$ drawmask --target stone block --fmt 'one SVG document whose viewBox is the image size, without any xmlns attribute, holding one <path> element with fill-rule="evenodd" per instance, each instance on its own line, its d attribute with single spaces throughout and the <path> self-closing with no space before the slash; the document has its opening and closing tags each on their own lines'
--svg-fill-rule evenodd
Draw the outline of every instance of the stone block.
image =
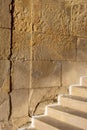
<svg viewBox="0 0 87 130">
<path fill-rule="evenodd" d="M 30 78 L 30 61 L 13 61 L 12 68 L 12 88 L 15 89 L 19 89 L 23 88 L 24 89 L 29 88 Z"/>
<path fill-rule="evenodd" d="M 76 37 L 67 36 L 53 35 L 48 35 L 42 34 L 44 35 L 39 34 L 35 34 L 33 37 L 33 46 L 32 51 L 33 59 L 38 60 L 75 60 L 76 58 L 76 47 L 77 41 Z"/>
<path fill-rule="evenodd" d="M 12 118 L 16 118 L 29 116 L 28 115 L 28 89 L 20 89 L 18 90 L 13 90 L 11 94 L 12 106 Z"/>
<path fill-rule="evenodd" d="M 76 4 L 72 6 L 72 34 L 75 36 L 85 37 L 83 36 L 87 37 L 87 3 L 83 3 L 79 4 Z"/>
<path fill-rule="evenodd" d="M 10 50 L 11 38 L 11 31 L 8 29 L 1 29 L 0 27 L 0 59 L 8 59 L 8 58 L 10 54 Z"/>
<path fill-rule="evenodd" d="M 30 116 L 34 115 L 35 114 L 42 114 L 42 111 L 43 113 L 45 109 L 45 105 L 48 103 L 53 103 L 51 102 L 55 101 L 56 97 L 57 98 L 56 96 L 58 93 L 59 88 L 57 87 L 53 87 L 51 88 L 45 88 L 39 89 L 41 88 L 37 89 L 32 89 L 30 90 L 29 99 L 29 112 Z"/>
<path fill-rule="evenodd" d="M 33 61 L 32 64 L 32 88 L 38 88 L 49 87 L 60 86 L 61 82 L 60 80 L 62 79 L 60 79 L 61 75 L 61 66 L 60 62 L 54 61 Z"/>
<path fill-rule="evenodd" d="M 20 0 L 22 1 L 15 0 L 14 5 L 15 3 L 14 14 L 14 23 L 13 38 L 13 49 L 12 53 L 13 51 L 12 59 L 30 59 L 30 54 L 31 38 L 31 34 L 30 36 L 31 30 L 31 5 L 29 0 Z"/>
<path fill-rule="evenodd" d="M 45 1 L 45 3 L 43 1 L 42 5 L 38 4 L 32 6 L 34 6 L 32 10 L 33 14 L 34 14 L 33 17 L 32 23 L 33 21 L 33 26 L 34 32 L 39 32 L 49 34 L 59 34 L 60 36 L 65 35 L 69 35 L 70 33 L 71 12 L 71 7 L 66 5 L 67 4 L 63 1 L 54 2 L 55 4 L 44 4 L 46 3 L 52 3 L 52 1 L 48 2 L 49 1 Z"/>
<path fill-rule="evenodd" d="M 63 86 L 69 86 L 75 84 L 80 84 L 80 77 L 86 75 L 87 75 L 87 63 L 85 62 L 72 62 L 68 61 L 70 62 L 67 61 L 65 62 L 63 62 L 62 67 L 63 67 L 62 70 L 62 82 Z"/>
<path fill-rule="evenodd" d="M 8 28 L 6 29 L 11 28 L 11 19 L 10 6 L 12 0 L 4 0 L 6 1 L 0 0 L 0 28 Z"/>
<path fill-rule="evenodd" d="M 30 53 L 31 39 L 31 35 L 29 33 L 25 33 L 25 32 L 21 34 L 19 33 L 21 32 L 17 32 L 17 34 L 15 30 L 13 33 L 13 44 L 12 55 L 12 59 L 16 60 L 23 59 L 27 60 L 28 59 L 29 61 L 30 57 Z"/>
<path fill-rule="evenodd" d="M 1 121 L 5 122 L 3 121 L 8 121 L 8 120 L 10 113 L 10 105 L 9 98 L 8 94 L 4 92 L 0 92 L 0 123 Z"/>
<path fill-rule="evenodd" d="M 87 38 L 78 38 L 77 45 L 77 59 L 81 61 L 87 61 Z"/>
<path fill-rule="evenodd" d="M 14 27 L 16 31 L 17 32 L 24 33 L 25 32 L 29 32 L 27 33 L 31 32 L 31 4 L 30 0 L 20 0 L 22 1 L 15 0 L 14 5 L 15 5 L 14 12 Z"/>
<path fill-rule="evenodd" d="M 10 62 L 7 60 L 0 60 L 0 92 L 9 92 L 10 84 Z"/>
</svg>

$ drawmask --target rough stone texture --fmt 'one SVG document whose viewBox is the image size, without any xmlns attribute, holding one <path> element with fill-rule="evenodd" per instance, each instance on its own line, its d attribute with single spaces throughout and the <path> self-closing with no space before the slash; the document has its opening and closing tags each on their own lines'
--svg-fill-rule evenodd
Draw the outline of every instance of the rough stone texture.
<svg viewBox="0 0 87 130">
<path fill-rule="evenodd" d="M 61 75 L 61 66 L 60 62 L 54 61 L 33 61 L 32 64 L 32 88 L 36 88 L 47 87 L 60 86 L 61 78 L 60 79 Z"/>
<path fill-rule="evenodd" d="M 87 38 L 78 38 L 77 45 L 77 59 L 81 61 L 87 61 Z"/>
<path fill-rule="evenodd" d="M 14 89 L 18 89 L 25 88 L 23 89 L 29 88 L 30 80 L 30 61 L 22 61 L 18 60 L 20 61 L 13 61 L 12 67 L 13 65 L 12 72 L 12 88 Z"/>
<path fill-rule="evenodd" d="M 9 98 L 8 94 L 4 92 L 0 92 L 0 122 L 3 121 L 8 121 L 8 120 L 10 113 L 10 107 Z"/>
<path fill-rule="evenodd" d="M 67 93 L 68 86 L 72 84 L 79 83 L 79 77 L 87 74 L 87 60 L 86 56 L 87 50 L 86 44 L 87 32 L 87 0 L 14 0 L 13 21 L 13 31 L 11 34 L 11 15 L 9 11 L 9 7 L 11 10 L 11 6 L 9 6 L 11 0 L 0 0 L 0 59 L 4 59 L 0 61 L 0 119 L 0 120 L 4 119 L 5 117 L 7 121 L 10 113 L 14 129 L 9 126 L 3 127 L 2 130 L 17 130 L 17 128 L 30 121 L 30 117 L 28 119 L 28 111 L 30 116 L 40 114 L 44 112 L 45 105 L 55 102 L 58 94 L 63 93 Z M 7 93 L 7 96 L 4 95 L 1 99 L 1 94 Z M 2 108 L 3 110 L 3 118 L 2 115 Z M 12 97 L 8 96 L 8 91 L 10 96 Z M 3 109 L 8 108 L 5 110 Z"/>
<path fill-rule="evenodd" d="M 32 89 L 30 90 L 29 99 L 29 112 L 30 116 L 34 115 L 35 113 L 40 114 L 43 112 L 44 112 L 44 108 L 40 107 L 39 108 L 40 104 L 43 104 L 44 106 L 44 102 L 46 105 L 46 102 L 50 103 L 48 102 L 53 102 L 55 99 L 57 95 L 59 87 L 58 89 L 58 87 L 54 87 L 52 88 L 45 88 L 39 89 L 41 88 L 37 89 Z M 42 111 L 40 111 L 38 113 L 38 109 Z"/>
<path fill-rule="evenodd" d="M 28 115 L 28 89 L 23 90 L 25 89 L 21 89 L 19 90 L 13 90 L 12 94 L 11 92 L 12 104 L 12 118 L 16 118 L 29 116 Z"/>
<path fill-rule="evenodd" d="M 11 28 L 11 18 L 10 9 L 10 5 L 12 0 L 3 0 L 5 1 L 1 0 L 0 1 L 0 28 L 8 28 L 6 29 Z"/>
<path fill-rule="evenodd" d="M 64 1 L 58 1 L 53 3 L 56 3 L 54 4 L 48 4 L 51 2 L 47 2 L 45 5 L 44 2 L 40 5 L 41 4 L 35 4 L 34 2 L 33 7 L 34 5 L 33 10 L 32 12 L 34 13 L 32 21 L 33 21 L 34 27 L 34 31 L 36 32 L 40 32 L 50 34 L 54 34 L 56 33 L 62 35 L 69 35 L 70 27 L 71 11 L 69 5 L 68 8 Z"/>
<path fill-rule="evenodd" d="M 44 35 L 36 34 L 38 35 L 34 35 L 33 42 L 33 58 L 36 60 L 42 60 L 40 59 L 45 60 L 66 60 L 64 59 L 69 60 L 75 60 L 76 54 L 76 38 L 74 37 L 63 36 L 57 35 Z"/>
<path fill-rule="evenodd" d="M 87 37 L 87 3 L 80 3 L 82 4 L 77 4 L 73 5 L 72 10 L 72 32 L 74 36 L 76 36 L 85 37 L 83 36 Z"/>
<path fill-rule="evenodd" d="M 4 92 L 2 91 L 9 92 L 10 85 L 9 84 L 10 70 L 10 62 L 7 60 L 0 60 L 0 93 Z"/>
<path fill-rule="evenodd" d="M 31 28 L 31 10 L 30 1 L 28 0 L 20 0 L 22 1 L 15 0 L 14 15 L 14 20 L 15 18 L 14 23 L 13 38 L 13 53 L 12 58 L 15 59 L 30 59 L 30 46 L 31 34 L 30 36 Z"/>
<path fill-rule="evenodd" d="M 14 128 L 16 130 L 20 127 L 25 126 L 23 125 L 28 124 L 29 127 L 29 123 L 30 119 L 27 115 L 26 117 L 17 118 L 13 118 L 12 121 Z"/>
<path fill-rule="evenodd" d="M 1 122 L 0 123 L 0 130 L 17 130 L 15 129 L 14 128 L 12 124 L 8 122 L 3 122 L 5 123 Z"/>
<path fill-rule="evenodd" d="M 17 60 L 22 59 L 26 59 L 24 60 L 29 59 L 30 59 L 30 45 L 31 35 L 29 33 L 25 32 L 24 32 L 21 34 L 20 32 L 16 32 L 14 29 L 13 40 L 14 40 L 13 45 L 13 49 L 12 51 L 13 55 L 12 53 L 12 59 Z"/>
<path fill-rule="evenodd" d="M 75 84 L 79 84 L 80 77 L 86 75 L 87 75 L 87 63 L 85 62 L 63 62 L 62 67 L 63 65 L 62 72 L 62 82 L 63 86 L 65 86 L 69 87 L 69 85 Z"/>
<path fill-rule="evenodd" d="M 10 44 L 11 37 L 11 33 L 9 29 L 4 29 L 0 28 L 0 59 L 7 59 L 9 57 L 10 53 L 10 46 L 11 42 Z"/>
</svg>

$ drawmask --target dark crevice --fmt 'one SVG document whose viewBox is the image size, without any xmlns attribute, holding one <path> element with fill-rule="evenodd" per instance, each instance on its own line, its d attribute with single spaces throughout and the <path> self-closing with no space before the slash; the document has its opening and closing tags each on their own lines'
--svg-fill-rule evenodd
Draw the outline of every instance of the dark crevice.
<svg viewBox="0 0 87 130">
<path fill-rule="evenodd" d="M 10 54 L 8 59 L 10 62 L 10 86 L 9 99 L 10 109 L 9 120 L 12 114 L 12 103 L 11 99 L 12 85 L 12 59 L 11 61 L 12 53 L 12 49 L 13 35 L 13 25 L 14 21 L 13 17 L 14 9 L 14 0 L 12 0 L 9 6 L 9 10 L 11 14 L 11 36 L 10 49 Z"/>
</svg>

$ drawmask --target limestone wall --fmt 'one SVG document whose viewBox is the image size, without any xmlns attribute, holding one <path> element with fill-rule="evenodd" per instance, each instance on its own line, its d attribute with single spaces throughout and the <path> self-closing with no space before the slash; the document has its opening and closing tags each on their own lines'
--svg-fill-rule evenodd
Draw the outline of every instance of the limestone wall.
<svg viewBox="0 0 87 130">
<path fill-rule="evenodd" d="M 55 102 L 58 94 L 63 93 L 67 93 L 69 85 L 79 83 L 79 77 L 87 74 L 87 14 L 87 0 L 13 0 L 15 1 L 8 0 L 4 1 L 0 0 L 0 122 L 8 122 L 9 119 L 11 119 L 14 126 L 17 127 L 22 125 L 29 121 L 32 115 L 41 114 L 43 113 L 45 105 Z"/>
</svg>

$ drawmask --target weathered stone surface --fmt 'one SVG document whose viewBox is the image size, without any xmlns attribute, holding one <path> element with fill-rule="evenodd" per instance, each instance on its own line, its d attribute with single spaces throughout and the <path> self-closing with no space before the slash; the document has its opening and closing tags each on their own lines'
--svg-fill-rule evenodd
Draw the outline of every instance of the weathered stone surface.
<svg viewBox="0 0 87 130">
<path fill-rule="evenodd" d="M 24 89 L 29 88 L 30 78 L 30 61 L 14 61 L 12 67 L 13 65 L 12 72 L 12 87 L 13 89 L 17 89 L 24 88 Z"/>
<path fill-rule="evenodd" d="M 33 61 L 32 64 L 32 88 L 35 88 L 48 87 L 60 86 L 61 82 L 60 80 L 62 79 L 60 79 L 61 75 L 61 66 L 60 62 L 54 61 Z"/>
<path fill-rule="evenodd" d="M 8 29 L 1 29 L 0 27 L 0 59 L 7 59 L 8 58 L 10 54 L 10 50 L 11 38 L 11 31 Z"/>
<path fill-rule="evenodd" d="M 25 89 L 21 89 L 19 90 L 13 90 L 11 94 L 12 106 L 12 118 L 16 118 L 29 116 L 28 115 L 28 89 L 24 90 Z"/>
<path fill-rule="evenodd" d="M 30 119 L 27 115 L 26 117 L 17 118 L 13 118 L 12 121 L 13 125 L 15 129 L 16 130 L 17 130 L 17 128 L 21 127 L 27 124 L 28 124 L 29 127 L 29 123 Z"/>
<path fill-rule="evenodd" d="M 83 61 L 87 61 L 87 38 L 78 38 L 77 45 L 77 59 Z"/>
<path fill-rule="evenodd" d="M 33 13 L 33 18 L 32 20 L 33 24 L 33 28 L 35 32 L 40 32 L 50 34 L 56 34 L 56 33 L 62 36 L 63 35 L 69 35 L 70 33 L 70 23 L 71 15 L 71 11 L 70 7 L 65 4 L 66 3 L 62 1 L 58 1 L 58 3 L 56 4 L 44 4 L 44 1 L 42 5 L 38 4 L 32 5 L 34 6 L 32 11 Z"/>
<path fill-rule="evenodd" d="M 54 88 L 50 88 L 36 89 L 32 89 L 30 90 L 29 99 L 29 112 L 30 116 L 34 115 L 35 114 L 42 114 L 43 111 L 44 113 L 44 109 L 45 107 L 42 108 L 40 105 L 45 106 L 43 105 L 48 103 L 46 102 L 51 103 L 55 100 L 55 99 L 57 95 L 59 88 L 57 87 L 52 87 Z M 38 108 L 40 110 L 38 113 Z"/>
<path fill-rule="evenodd" d="M 16 32 L 21 32 L 19 33 L 27 32 L 29 32 L 27 33 L 31 32 L 31 5 L 30 0 L 20 0 L 22 1 L 15 0 L 14 5 L 15 3 L 14 14 L 14 25 Z"/>
<path fill-rule="evenodd" d="M 87 38 L 87 3 L 80 3 L 82 4 L 77 4 L 72 6 L 72 32 L 74 36 L 79 36 L 83 37 L 86 36 Z"/>
<path fill-rule="evenodd" d="M 3 92 L 1 91 L 5 92 L 9 92 L 10 85 L 9 81 L 10 73 L 10 62 L 7 60 L 0 60 L 0 92 Z"/>
<path fill-rule="evenodd" d="M 30 34 L 25 32 L 21 34 L 22 33 L 14 31 L 13 36 L 13 46 L 12 55 L 12 59 L 16 60 L 15 59 L 17 60 L 22 59 L 30 59 L 30 45 L 31 35 Z"/>
<path fill-rule="evenodd" d="M 14 19 L 14 23 L 13 38 L 13 53 L 12 58 L 15 59 L 30 59 L 30 48 L 31 34 L 30 36 L 31 28 L 31 10 L 30 1 L 28 0 L 20 0 L 22 1 L 15 0 L 15 4 Z"/>
<path fill-rule="evenodd" d="M 4 28 L 11 28 L 11 19 L 10 6 L 12 0 L 4 0 L 6 1 L 0 0 L 0 29 L 1 27 Z"/>
<path fill-rule="evenodd" d="M 39 60 L 37 59 L 42 60 L 75 60 L 76 56 L 76 41 L 77 41 L 75 37 L 62 36 L 58 35 L 44 35 L 36 34 L 35 36 L 34 34 L 33 41 L 33 57 L 35 60 Z"/>
<path fill-rule="evenodd" d="M 85 62 L 71 62 L 65 61 L 67 62 L 63 62 L 62 67 L 63 67 L 62 70 L 62 82 L 63 86 L 68 86 L 74 84 L 79 84 L 79 80 L 81 76 L 87 75 L 87 63 Z"/>
<path fill-rule="evenodd" d="M 13 125 L 7 122 L 2 123 L 4 122 L 0 122 L 0 130 L 17 130 L 15 129 L 14 129 Z"/>
<path fill-rule="evenodd" d="M 71 5 L 79 4 L 84 3 L 84 4 L 87 3 L 87 0 L 65 0 L 65 2 L 67 2 Z"/>
<path fill-rule="evenodd" d="M 8 120 L 10 113 L 10 107 L 9 98 L 8 94 L 4 92 L 0 92 L 0 122 L 3 121 L 8 121 Z"/>
</svg>

